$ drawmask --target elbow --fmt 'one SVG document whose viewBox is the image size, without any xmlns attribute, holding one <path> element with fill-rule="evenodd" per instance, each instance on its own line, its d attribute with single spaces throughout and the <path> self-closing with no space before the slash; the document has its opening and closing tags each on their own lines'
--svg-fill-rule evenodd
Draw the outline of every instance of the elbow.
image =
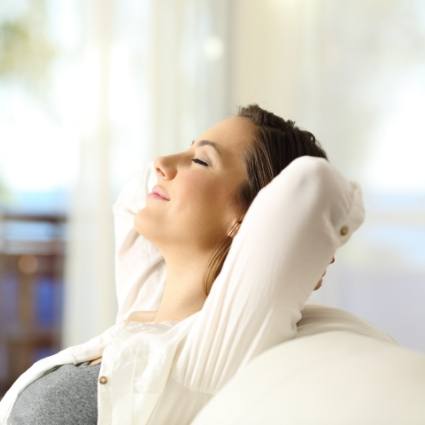
<svg viewBox="0 0 425 425">
<path fill-rule="evenodd" d="M 353 200 L 354 190 L 357 185 L 349 180 L 340 173 L 336 167 L 325 159 L 320 157 L 302 156 L 293 161 L 288 167 L 293 166 L 293 182 L 296 190 L 299 195 L 306 193 L 311 202 L 328 209 L 333 210 L 340 215 L 344 215 L 348 214 Z"/>
<path fill-rule="evenodd" d="M 351 234 L 359 228 L 364 221 L 365 217 L 365 211 L 362 190 L 360 184 L 347 178 L 332 164 L 324 158 L 308 156 L 302 156 L 293 161 L 287 168 L 291 175 L 288 181 L 292 181 L 292 187 L 293 195 L 297 197 L 301 197 L 304 201 L 305 210 L 309 209 L 316 214 L 322 214 L 327 218 L 329 223 L 336 233 L 341 243 L 344 243 L 350 238 Z M 288 169 L 292 167 L 292 171 Z"/>
</svg>

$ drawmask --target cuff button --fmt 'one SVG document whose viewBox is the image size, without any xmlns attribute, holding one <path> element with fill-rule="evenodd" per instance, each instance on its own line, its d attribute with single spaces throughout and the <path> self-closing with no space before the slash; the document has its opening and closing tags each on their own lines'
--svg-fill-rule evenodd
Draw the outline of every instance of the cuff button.
<svg viewBox="0 0 425 425">
<path fill-rule="evenodd" d="M 340 233 L 343 237 L 344 236 L 348 233 L 349 228 L 348 230 L 348 226 L 344 225 L 340 228 Z"/>
<path fill-rule="evenodd" d="M 108 378 L 105 376 L 101 376 L 99 379 L 99 383 L 102 384 L 106 384 L 108 382 Z"/>
</svg>

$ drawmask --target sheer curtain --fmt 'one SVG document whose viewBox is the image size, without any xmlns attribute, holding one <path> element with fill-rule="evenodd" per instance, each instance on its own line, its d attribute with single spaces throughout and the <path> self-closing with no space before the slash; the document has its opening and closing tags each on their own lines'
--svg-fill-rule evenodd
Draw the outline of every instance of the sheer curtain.
<svg viewBox="0 0 425 425">
<path fill-rule="evenodd" d="M 80 101 L 85 116 L 81 118 L 83 129 L 80 139 L 80 168 L 74 189 L 70 224 L 66 278 L 63 335 L 63 347 L 82 342 L 100 333 L 114 322 L 116 311 L 113 254 L 113 235 L 111 206 L 126 179 L 145 162 L 156 156 L 188 148 L 192 139 L 199 133 L 229 113 L 228 84 L 228 2 L 221 0 L 183 0 L 172 2 L 161 0 L 147 0 L 142 2 L 109 0 L 99 0 L 91 2 L 74 2 L 84 36 L 78 61 L 83 70 L 80 74 L 84 87 Z"/>
</svg>

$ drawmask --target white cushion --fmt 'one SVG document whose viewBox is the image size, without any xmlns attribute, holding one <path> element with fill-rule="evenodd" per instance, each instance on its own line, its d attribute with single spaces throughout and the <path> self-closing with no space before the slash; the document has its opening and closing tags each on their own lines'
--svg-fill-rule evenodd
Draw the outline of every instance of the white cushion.
<svg viewBox="0 0 425 425">
<path fill-rule="evenodd" d="M 425 425 L 425 355 L 399 346 L 392 338 L 374 328 L 366 322 L 343 310 L 317 305 L 307 305 L 303 311 L 303 318 L 299 323 L 299 335 L 294 339 L 283 343 L 259 355 L 235 375 L 198 414 L 190 425 L 246 425 L 261 424 L 274 425 Z"/>
<path fill-rule="evenodd" d="M 363 319 L 361 319 L 353 314 L 338 308 L 315 304 L 307 304 L 302 311 L 302 319 L 297 323 L 298 334 L 296 339 L 309 335 L 331 331 L 347 331 L 356 333 L 396 344 L 395 339 L 376 328 Z"/>
</svg>

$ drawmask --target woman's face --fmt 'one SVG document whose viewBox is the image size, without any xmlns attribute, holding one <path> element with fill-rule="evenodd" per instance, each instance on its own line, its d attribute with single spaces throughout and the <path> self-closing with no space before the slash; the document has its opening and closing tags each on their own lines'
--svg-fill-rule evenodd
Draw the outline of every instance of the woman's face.
<svg viewBox="0 0 425 425">
<path fill-rule="evenodd" d="M 233 116 L 218 123 L 201 134 L 193 143 L 188 142 L 187 150 L 179 153 L 158 157 L 154 163 L 157 177 L 156 183 L 164 190 L 170 200 L 168 201 L 147 197 L 145 207 L 138 212 L 135 219 L 136 230 L 154 243 L 159 249 L 182 248 L 209 250 L 215 247 L 226 235 L 232 226 L 244 213 L 233 201 L 238 186 L 248 178 L 243 155 L 252 142 L 255 127 L 248 118 Z M 202 141 L 212 142 L 216 148 L 208 144 Z"/>
</svg>

